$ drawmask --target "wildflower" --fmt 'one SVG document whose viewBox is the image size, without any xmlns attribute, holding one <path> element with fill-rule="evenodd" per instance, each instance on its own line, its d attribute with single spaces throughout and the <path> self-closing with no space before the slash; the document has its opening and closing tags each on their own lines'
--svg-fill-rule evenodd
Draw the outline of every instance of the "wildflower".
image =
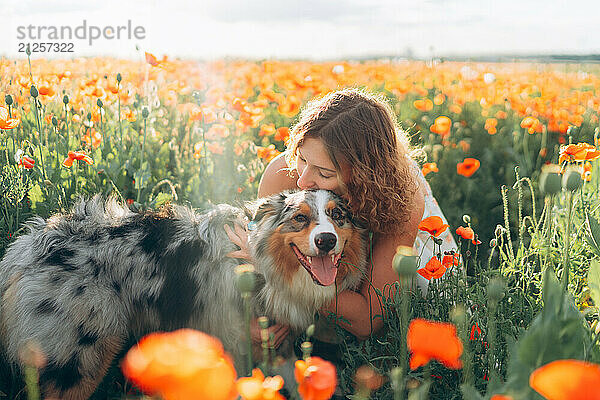
<svg viewBox="0 0 600 400">
<path fill-rule="evenodd" d="M 572 144 L 565 146 L 561 146 L 560 148 L 559 165 L 566 161 L 569 162 L 573 162 L 589 160 L 594 160 L 600 157 L 600 150 L 597 150 L 596 147 L 590 144 L 583 142 L 584 143 Z"/>
<path fill-rule="evenodd" d="M 430 131 L 437 134 L 441 135 L 442 137 L 447 136 L 450 132 L 451 126 L 452 124 L 451 119 L 445 116 L 440 116 L 435 119 L 434 124 L 430 127 Z"/>
<path fill-rule="evenodd" d="M 542 125 L 538 119 L 530 116 L 524 118 L 521 122 L 520 126 L 523 128 L 527 128 L 529 134 L 532 134 L 536 132 L 541 132 L 542 126 Z"/>
<path fill-rule="evenodd" d="M 213 124 L 206 133 L 206 138 L 212 140 L 228 137 L 230 133 L 229 128 L 227 128 L 227 126 L 220 124 Z"/>
<path fill-rule="evenodd" d="M 548 400 L 558 400 L 577 399 L 596 400 L 600 399 L 600 365 L 578 360 L 568 359 L 551 362 L 533 371 L 529 379 L 529 383 L 532 388 Z"/>
<path fill-rule="evenodd" d="M 498 394 L 491 396 L 490 400 L 514 400 L 513 397 L 507 395 L 503 395 Z"/>
<path fill-rule="evenodd" d="M 484 129 L 491 135 L 493 135 L 497 133 L 497 128 L 498 120 L 495 118 L 487 118 L 485 124 Z"/>
<path fill-rule="evenodd" d="M 441 93 L 435 96 L 433 102 L 436 105 L 440 105 L 444 103 L 445 99 L 445 95 Z"/>
<path fill-rule="evenodd" d="M 456 334 L 456 328 L 453 324 L 429 321 L 422 319 L 415 319 L 411 321 L 408 329 L 407 340 L 408 349 L 411 351 L 410 368 L 413 369 L 426 365 L 430 360 L 434 359 L 439 361 L 448 368 L 455 369 L 459 369 L 463 366 L 460 358 L 463 350 L 463 346 Z"/>
<path fill-rule="evenodd" d="M 13 129 L 19 125 L 20 123 L 20 117 L 16 114 L 13 118 L 9 117 L 9 112 L 7 108 L 3 106 L 0 106 L 0 129 L 8 130 Z"/>
<path fill-rule="evenodd" d="M 335 366 L 331 363 L 318 357 L 310 357 L 306 360 L 300 360 L 296 361 L 294 374 L 298 385 L 298 392 L 303 400 L 325 400 L 331 398 L 335 390 L 337 384 L 337 380 Z"/>
<path fill-rule="evenodd" d="M 467 240 L 474 240 L 475 238 L 475 234 L 472 228 L 468 227 L 462 227 L 462 226 L 457 228 L 456 233 L 458 235 Z"/>
<path fill-rule="evenodd" d="M 437 216 L 431 216 L 421 221 L 418 227 L 419 230 L 425 231 L 436 237 L 445 231 L 450 225 L 444 223 L 441 217 Z"/>
<path fill-rule="evenodd" d="M 457 253 L 450 252 L 452 253 L 446 254 L 444 255 L 442 259 L 442 265 L 447 269 L 448 269 L 454 266 L 458 266 L 460 262 L 460 255 Z"/>
<path fill-rule="evenodd" d="M 472 325 L 470 333 L 470 341 L 472 341 L 481 337 L 481 333 L 482 333 L 481 329 L 478 325 L 477 323 L 476 323 Z"/>
<path fill-rule="evenodd" d="M 261 125 L 260 131 L 259 131 L 258 135 L 262 137 L 263 136 L 270 136 L 275 134 L 276 130 L 274 124 L 270 123 L 272 124 L 265 124 Z"/>
<path fill-rule="evenodd" d="M 81 151 L 82 152 L 77 151 L 73 152 L 74 151 L 69 151 L 68 153 L 68 157 L 63 161 L 62 165 L 70 168 L 72 165 L 74 160 L 83 161 L 90 165 L 93 165 L 93 161 L 92 158 L 85 154 L 85 152 Z"/>
<path fill-rule="evenodd" d="M 152 66 L 159 66 L 160 62 L 153 54 L 146 52 L 145 53 L 145 58 L 146 62 Z"/>
<path fill-rule="evenodd" d="M 439 172 L 439 170 L 436 163 L 425 163 L 422 168 L 422 172 L 424 176 L 432 172 Z"/>
<path fill-rule="evenodd" d="M 300 109 L 300 100 L 296 96 L 292 95 L 288 95 L 283 103 L 280 103 L 278 107 L 278 112 L 283 115 L 290 118 L 296 115 Z"/>
<path fill-rule="evenodd" d="M 282 127 L 278 128 L 274 136 L 274 140 L 278 141 L 282 141 L 285 142 L 289 138 L 290 132 L 288 127 Z"/>
<path fill-rule="evenodd" d="M 426 265 L 426 266 L 416 271 L 423 277 L 428 280 L 441 278 L 446 271 L 446 267 L 442 264 L 436 256 L 433 256 L 430 260 Z"/>
<path fill-rule="evenodd" d="M 267 163 L 269 162 L 278 155 L 281 153 L 275 148 L 275 147 L 272 143 L 270 146 L 264 147 L 257 146 L 257 156 L 260 158 L 264 159 Z"/>
<path fill-rule="evenodd" d="M 414 107 L 418 110 L 423 112 L 430 111 L 433 107 L 433 102 L 429 99 L 420 99 L 413 102 Z"/>
<path fill-rule="evenodd" d="M 160 394 L 165 400 L 186 399 L 227 400 L 236 398 L 235 382 L 236 374 L 231 358 L 224 351 L 221 342 L 217 339 L 204 333 L 190 329 L 182 329 L 172 332 L 159 332 L 150 334 L 141 339 L 139 343 L 128 352 L 122 364 L 122 369 L 125 376 L 144 391 L 153 394 Z"/>
<path fill-rule="evenodd" d="M 23 155 L 20 160 L 18 164 L 19 166 L 23 166 L 26 169 L 31 169 L 34 167 L 35 161 L 34 159 L 26 155 Z"/>
<path fill-rule="evenodd" d="M 457 164 L 457 172 L 458 174 L 466 177 L 470 177 L 479 169 L 480 165 L 480 161 L 474 158 L 467 158 L 462 162 Z"/>
<path fill-rule="evenodd" d="M 239 378 L 236 383 L 236 386 L 239 394 L 243 400 L 284 400 L 285 398 L 278 392 L 283 386 L 284 381 L 282 377 L 278 375 L 273 377 L 269 377 L 265 378 L 261 370 L 255 367 L 252 372 L 252 377 L 247 377 Z"/>
</svg>

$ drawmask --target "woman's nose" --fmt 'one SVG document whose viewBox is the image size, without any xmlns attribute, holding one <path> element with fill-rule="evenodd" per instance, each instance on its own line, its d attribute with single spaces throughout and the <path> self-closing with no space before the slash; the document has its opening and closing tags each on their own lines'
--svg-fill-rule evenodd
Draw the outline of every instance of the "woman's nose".
<svg viewBox="0 0 600 400">
<path fill-rule="evenodd" d="M 302 190 L 314 188 L 315 184 L 314 180 L 311 179 L 310 174 L 308 167 L 305 167 L 297 181 L 297 186 Z"/>
</svg>

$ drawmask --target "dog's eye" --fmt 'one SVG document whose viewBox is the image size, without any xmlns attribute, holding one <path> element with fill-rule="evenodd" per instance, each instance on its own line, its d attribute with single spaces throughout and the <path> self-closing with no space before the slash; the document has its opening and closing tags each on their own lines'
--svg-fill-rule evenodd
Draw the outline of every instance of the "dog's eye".
<svg viewBox="0 0 600 400">
<path fill-rule="evenodd" d="M 302 214 L 299 214 L 294 217 L 295 222 L 304 223 L 308 221 L 308 217 L 306 215 Z"/>
<path fill-rule="evenodd" d="M 339 220 L 344 218 L 344 215 L 342 211 L 338 208 L 334 208 L 331 212 L 331 218 L 335 220 Z"/>
</svg>

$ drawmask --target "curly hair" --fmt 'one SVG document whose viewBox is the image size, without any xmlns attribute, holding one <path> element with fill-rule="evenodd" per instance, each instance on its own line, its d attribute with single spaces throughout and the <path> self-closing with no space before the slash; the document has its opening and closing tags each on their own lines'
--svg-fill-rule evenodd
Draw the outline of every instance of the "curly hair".
<svg viewBox="0 0 600 400">
<path fill-rule="evenodd" d="M 374 233 L 389 234 L 397 234 L 402 232 L 414 205 L 412 200 L 418 188 L 412 157 L 419 151 L 410 146 L 408 135 L 399 127 L 393 110 L 383 95 L 356 88 L 347 88 L 325 94 L 323 97 L 313 99 L 304 106 L 295 125 L 291 128 L 285 155 L 288 167 L 292 170 L 297 169 L 297 149 L 302 145 L 304 138 L 320 138 L 337 171 L 338 179 L 347 191 L 349 205 L 355 217 Z M 350 172 L 345 180 L 341 178 L 343 169 Z"/>
</svg>

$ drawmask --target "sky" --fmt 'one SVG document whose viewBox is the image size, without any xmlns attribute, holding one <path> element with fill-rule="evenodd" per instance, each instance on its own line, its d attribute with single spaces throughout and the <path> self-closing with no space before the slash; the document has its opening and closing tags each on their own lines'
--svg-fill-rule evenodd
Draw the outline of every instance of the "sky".
<svg viewBox="0 0 600 400">
<path fill-rule="evenodd" d="M 18 51 L 23 44 L 36 42 L 73 43 L 73 53 L 44 53 L 44 57 L 113 56 L 135 59 L 147 51 L 159 56 L 206 59 L 213 59 L 227 56 L 248 58 L 335 59 L 384 55 L 399 56 L 410 54 L 423 58 L 454 55 L 535 54 L 600 54 L 600 3 L 596 0 L 547 1 L 529 0 L 336 0 L 159 0 L 0 0 L 0 16 L 6 23 L 0 24 L 0 56 L 25 57 Z M 86 31 L 87 40 L 47 38 L 50 28 L 42 30 L 43 40 L 37 38 L 37 27 L 69 27 L 73 31 L 85 21 L 87 27 L 94 26 L 99 28 L 125 26 L 131 21 L 132 27 L 141 26 L 144 30 L 143 38 L 97 39 L 89 43 L 90 30 Z M 31 25 L 35 36 L 30 38 L 27 27 Z M 19 26 L 26 36 L 19 38 Z"/>
</svg>

